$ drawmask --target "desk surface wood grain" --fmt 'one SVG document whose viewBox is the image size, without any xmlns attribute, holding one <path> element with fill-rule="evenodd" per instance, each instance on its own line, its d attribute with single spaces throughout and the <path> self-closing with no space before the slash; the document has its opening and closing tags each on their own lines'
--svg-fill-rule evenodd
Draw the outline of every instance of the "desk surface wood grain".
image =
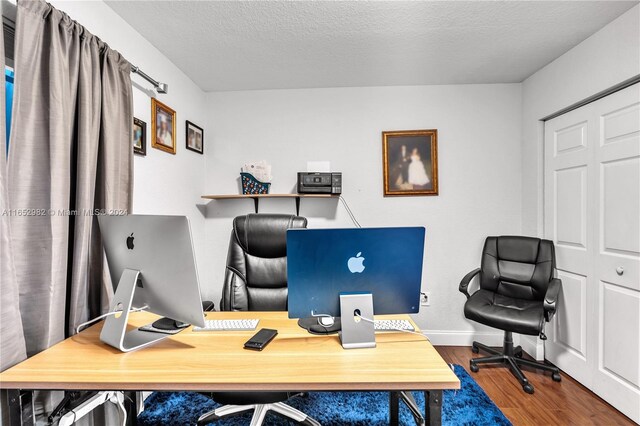
<svg viewBox="0 0 640 426">
<path fill-rule="evenodd" d="M 154 345 L 134 352 L 123 353 L 99 341 L 100 323 L 40 353 L 0 374 L 0 388 L 11 389 L 190 390 L 406 390 L 459 389 L 460 382 L 431 344 L 425 339 L 417 335 L 397 332 L 376 333 L 377 348 L 343 350 L 337 335 L 323 336 L 311 335 L 296 325 L 298 321 L 288 319 L 285 312 L 208 312 L 207 319 L 260 318 L 259 328 L 278 329 L 278 336 L 261 352 L 244 350 L 243 345 L 256 331 L 243 331 L 196 332 L 189 328 Z M 131 326 L 140 326 L 152 322 L 157 316 L 144 312 L 131 314 L 129 322 Z M 389 316 L 405 319 L 409 316 Z"/>
</svg>

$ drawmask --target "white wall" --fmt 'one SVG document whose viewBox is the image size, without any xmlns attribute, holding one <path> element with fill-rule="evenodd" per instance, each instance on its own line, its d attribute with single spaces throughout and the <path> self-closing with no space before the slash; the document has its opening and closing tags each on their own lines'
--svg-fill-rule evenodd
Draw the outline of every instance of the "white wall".
<svg viewBox="0 0 640 426">
<path fill-rule="evenodd" d="M 540 119 L 636 75 L 640 74 L 640 6 L 636 6 L 554 61 L 534 74 L 523 82 L 522 127 L 522 228 L 523 234 L 543 236 L 544 232 L 543 225 L 543 145 L 544 127 Z M 540 359 L 542 355 L 542 345 L 530 337 L 520 342 L 526 350 Z"/>
<path fill-rule="evenodd" d="M 331 159 L 334 169 L 345 173 L 344 194 L 363 226 L 425 225 L 428 230 L 424 289 L 432 292 L 432 306 L 423 310 L 417 319 L 421 326 L 432 331 L 443 330 L 442 341 L 457 333 L 459 343 L 476 327 L 462 318 L 463 296 L 456 291 L 460 276 L 477 265 L 482 241 L 487 234 L 519 233 L 542 236 L 542 126 L 538 119 L 617 83 L 640 72 L 640 5 L 634 8 L 526 80 L 522 85 L 483 85 L 329 89 L 214 93 L 206 95 L 161 53 L 101 1 L 50 1 L 53 5 L 67 13 L 152 76 L 169 84 L 169 93 L 158 98 L 177 111 L 177 156 L 152 149 L 148 135 L 147 157 L 135 157 L 134 213 L 181 214 L 190 216 L 204 296 L 219 301 L 231 217 L 251 211 L 250 201 L 202 203 L 199 197 L 205 193 L 236 193 L 238 169 L 245 160 L 265 158 L 273 164 L 275 179 L 271 192 L 292 192 L 297 171 L 305 169 L 306 160 Z M 439 129 L 440 197 L 382 198 L 381 130 L 433 128 Z M 335 202 L 303 200 L 301 214 L 310 218 L 310 226 L 352 226 L 342 207 Z M 149 84 L 134 75 L 134 115 L 151 125 Z M 184 149 L 184 127 L 186 118 L 205 128 L 205 157 Z M 261 204 L 261 211 L 293 211 L 293 201 L 269 201 Z"/>
<path fill-rule="evenodd" d="M 177 154 L 172 155 L 151 147 L 151 104 L 152 86 L 136 74 L 132 74 L 134 102 L 134 115 L 147 123 L 147 157 L 135 155 L 134 166 L 134 185 L 133 212 L 139 214 L 153 214 L 186 215 L 190 218 L 199 273 L 202 281 L 208 281 L 208 272 L 205 251 L 205 220 L 197 205 L 204 189 L 205 169 L 205 156 L 185 149 L 185 119 L 205 128 L 205 141 L 208 136 L 207 120 L 208 115 L 205 109 L 205 94 L 183 73 L 151 44 L 102 1 L 68 1 L 52 0 L 51 4 L 78 22 L 152 77 L 169 85 L 168 94 L 156 96 L 158 100 L 177 111 Z"/>
<path fill-rule="evenodd" d="M 543 193 L 542 177 L 543 171 L 543 127 L 540 119 L 636 75 L 640 74 L 640 5 L 631 9 L 590 37 L 554 61 L 531 76 L 523 82 L 522 133 L 523 148 L 522 155 L 523 184 L 522 211 L 524 233 L 542 236 L 543 232 L 542 223 Z"/>
<path fill-rule="evenodd" d="M 458 284 L 464 274 L 479 265 L 482 245 L 487 234 L 520 234 L 521 89 L 519 84 L 511 85 L 474 85 L 255 91 L 212 93 L 208 95 L 209 120 L 211 131 L 208 138 L 206 193 L 239 193 L 237 179 L 241 165 L 248 160 L 265 159 L 273 165 L 272 193 L 290 193 L 294 188 L 297 171 L 305 171 L 307 160 L 330 160 L 333 170 L 343 172 L 343 194 L 362 226 L 426 225 L 427 235 L 423 289 L 431 292 L 433 302 L 416 317 L 418 324 L 429 332 L 435 343 L 466 343 L 474 329 L 487 330 L 464 319 L 462 309 L 465 299 L 458 291 Z M 382 197 L 382 130 L 438 129 L 438 159 L 440 195 L 433 197 Z M 207 210 L 207 252 L 213 267 L 213 280 L 209 288 L 215 299 L 219 300 L 232 217 L 253 211 L 252 202 L 243 201 L 210 201 Z M 338 201 L 318 201 L 302 200 L 301 215 L 308 217 L 310 227 L 349 227 L 354 226 Z M 261 211 L 294 212 L 294 202 L 290 200 L 260 204 Z M 492 330 L 496 343 L 501 344 L 501 334 Z"/>
</svg>

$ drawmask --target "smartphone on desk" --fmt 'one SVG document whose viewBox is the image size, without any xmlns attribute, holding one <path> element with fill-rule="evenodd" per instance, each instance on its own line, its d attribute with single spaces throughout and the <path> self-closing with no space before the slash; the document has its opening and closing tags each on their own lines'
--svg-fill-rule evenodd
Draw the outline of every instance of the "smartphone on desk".
<svg viewBox="0 0 640 426">
<path fill-rule="evenodd" d="M 244 349 L 256 350 L 260 351 L 264 349 L 269 342 L 278 334 L 277 330 L 271 329 L 263 328 L 260 330 L 244 344 Z"/>
</svg>

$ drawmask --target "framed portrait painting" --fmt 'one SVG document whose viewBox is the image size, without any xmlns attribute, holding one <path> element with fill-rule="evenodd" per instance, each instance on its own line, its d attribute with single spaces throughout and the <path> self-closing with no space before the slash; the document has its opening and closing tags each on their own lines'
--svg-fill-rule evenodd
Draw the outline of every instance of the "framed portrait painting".
<svg viewBox="0 0 640 426">
<path fill-rule="evenodd" d="M 154 98 L 152 98 L 152 136 L 152 147 L 176 155 L 176 112 L 172 109 Z"/>
<path fill-rule="evenodd" d="M 133 130 L 133 149 L 134 153 L 139 155 L 146 156 L 146 123 L 139 119 L 134 117 Z"/>
<path fill-rule="evenodd" d="M 198 126 L 191 122 L 187 120 L 186 123 L 186 149 L 197 152 L 203 155 L 204 141 L 204 130 Z"/>
<path fill-rule="evenodd" d="M 438 195 L 437 138 L 437 129 L 428 130 L 390 131 L 382 132 L 383 146 L 383 156 L 384 196 L 405 196 Z"/>
</svg>

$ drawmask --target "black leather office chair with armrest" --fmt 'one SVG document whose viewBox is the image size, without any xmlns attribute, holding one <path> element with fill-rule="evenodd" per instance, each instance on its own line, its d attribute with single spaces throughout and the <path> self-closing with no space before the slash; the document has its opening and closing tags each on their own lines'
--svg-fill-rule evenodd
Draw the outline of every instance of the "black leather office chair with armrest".
<svg viewBox="0 0 640 426">
<path fill-rule="evenodd" d="M 292 228 L 306 228 L 307 222 L 306 218 L 291 215 L 269 214 L 251 214 L 234 218 L 228 254 L 221 304 L 221 311 L 287 311 L 286 230 Z M 197 424 L 204 425 L 220 418 L 253 409 L 254 414 L 250 425 L 255 426 L 262 424 L 267 411 L 271 411 L 304 425 L 315 426 L 320 424 L 300 411 L 283 403 L 301 392 L 214 392 L 205 394 L 219 403 L 226 405 L 199 417 Z"/>
<path fill-rule="evenodd" d="M 467 296 L 464 312 L 466 318 L 504 331 L 504 343 L 502 353 L 474 340 L 472 349 L 475 354 L 482 350 L 492 355 L 488 357 L 471 359 L 469 368 L 474 372 L 478 372 L 479 364 L 494 363 L 506 363 L 526 393 L 533 393 L 534 389 L 520 369 L 520 365 L 552 372 L 553 381 L 561 381 L 559 369 L 549 364 L 523 359 L 521 346 L 513 348 L 512 332 L 528 335 L 538 335 L 545 341 L 544 326 L 555 313 L 557 300 L 561 286 L 561 281 L 553 276 L 555 271 L 555 253 L 552 241 L 535 238 L 515 236 L 487 237 L 483 250 L 481 267 L 467 274 L 460 283 L 459 290 Z M 479 273 L 480 289 L 470 295 L 467 289 L 473 277 Z"/>
</svg>

